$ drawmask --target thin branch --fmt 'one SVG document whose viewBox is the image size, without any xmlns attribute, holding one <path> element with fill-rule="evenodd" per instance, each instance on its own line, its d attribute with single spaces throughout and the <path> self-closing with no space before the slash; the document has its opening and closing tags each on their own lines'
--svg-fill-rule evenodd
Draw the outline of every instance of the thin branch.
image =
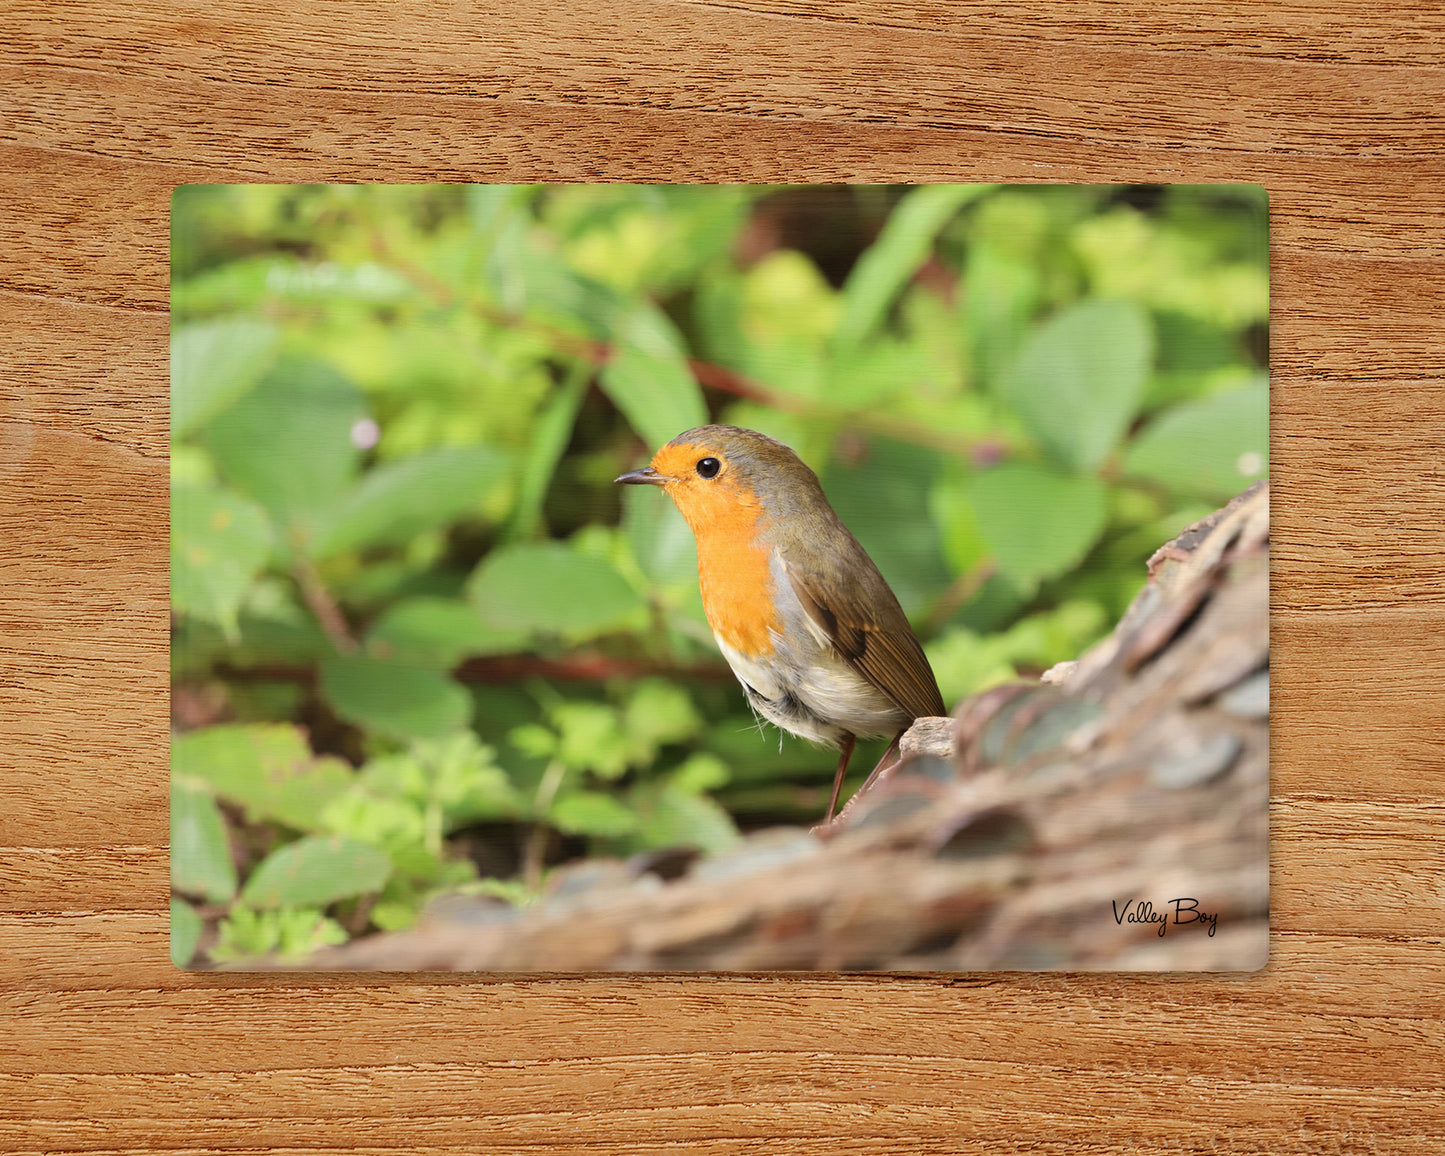
<svg viewBox="0 0 1445 1156">
<path fill-rule="evenodd" d="M 299 586 L 303 599 L 318 621 L 326 635 L 340 653 L 353 653 L 357 648 L 357 644 L 337 603 L 323 582 L 314 564 L 304 556 L 299 556 L 293 567 L 293 574 Z"/>
</svg>

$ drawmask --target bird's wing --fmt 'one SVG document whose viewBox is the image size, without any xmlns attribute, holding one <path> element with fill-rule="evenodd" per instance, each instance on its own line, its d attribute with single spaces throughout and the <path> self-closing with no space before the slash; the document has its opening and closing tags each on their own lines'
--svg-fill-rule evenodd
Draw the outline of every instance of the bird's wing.
<svg viewBox="0 0 1445 1156">
<path fill-rule="evenodd" d="M 859 675 L 915 718 L 947 714 L 934 674 L 893 593 L 866 555 L 858 548 L 867 567 L 854 567 L 854 581 L 858 583 L 858 594 L 841 599 L 826 599 L 816 578 L 806 568 L 783 561 L 783 570 L 807 614 L 829 639 L 837 652 Z"/>
</svg>

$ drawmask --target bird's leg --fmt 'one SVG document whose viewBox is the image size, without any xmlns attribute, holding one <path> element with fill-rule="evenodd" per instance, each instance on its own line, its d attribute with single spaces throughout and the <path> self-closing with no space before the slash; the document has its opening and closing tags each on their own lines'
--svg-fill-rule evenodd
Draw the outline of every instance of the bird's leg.
<svg viewBox="0 0 1445 1156">
<path fill-rule="evenodd" d="M 883 774 L 897 766 L 901 761 L 901 755 L 899 749 L 900 741 L 907 727 L 897 733 L 875 767 L 854 796 L 860 795 L 865 791 Z"/>
<path fill-rule="evenodd" d="M 841 788 L 855 744 L 855 736 L 851 733 L 845 732 L 842 737 L 841 754 L 824 823 L 828 823 L 832 820 Z"/>
</svg>

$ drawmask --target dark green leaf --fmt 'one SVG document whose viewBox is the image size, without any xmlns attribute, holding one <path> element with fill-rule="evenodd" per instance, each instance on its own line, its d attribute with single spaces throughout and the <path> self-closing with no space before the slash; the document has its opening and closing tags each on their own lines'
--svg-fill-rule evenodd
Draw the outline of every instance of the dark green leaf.
<svg viewBox="0 0 1445 1156">
<path fill-rule="evenodd" d="M 463 686 L 438 671 L 363 655 L 336 655 L 323 660 L 321 667 L 321 688 L 339 716 L 363 728 L 399 739 L 440 737 L 467 725 L 471 715 L 471 700 Z"/>
<path fill-rule="evenodd" d="M 171 599 L 175 611 L 192 614 L 220 626 L 229 638 L 235 639 L 238 610 L 249 587 L 266 562 L 273 534 L 264 510 L 253 502 L 217 488 L 190 484 L 171 487 Z"/>
<path fill-rule="evenodd" d="M 1103 463 L 1135 415 L 1144 392 L 1152 356 L 1153 340 L 1148 317 L 1140 307 L 1130 302 L 1090 300 L 1064 309 L 1029 334 L 1012 369 L 1004 374 L 1003 395 L 1032 434 L 1057 462 L 1073 470 L 1095 470 Z"/>
<path fill-rule="evenodd" d="M 978 474 L 969 486 L 980 532 L 992 548 L 1001 572 L 1023 588 L 1031 590 L 1038 582 L 1067 571 L 1082 558 L 1103 531 L 1107 517 L 1106 487 L 1097 478 L 1065 475 L 1041 466 L 1021 462 L 1005 464 Z"/>
<path fill-rule="evenodd" d="M 937 454 L 919 447 L 883 438 L 873 439 L 856 462 L 833 462 L 827 470 L 824 488 L 836 511 L 869 553 L 909 615 L 917 615 L 947 586 L 949 575 L 943 557 L 938 527 L 929 516 L 927 498 L 938 470 Z"/>
<path fill-rule="evenodd" d="M 237 876 L 223 819 L 213 798 L 203 785 L 181 778 L 174 778 L 171 791 L 171 885 L 178 892 L 201 897 L 211 902 L 228 902 L 236 894 Z"/>
<path fill-rule="evenodd" d="M 337 900 L 376 891 L 384 885 L 392 871 L 391 860 L 386 854 L 364 843 L 339 836 L 313 835 L 283 846 L 266 857 L 248 879 L 241 893 L 242 901 L 257 908 L 325 906 Z"/>
<path fill-rule="evenodd" d="M 618 627 L 646 607 L 643 600 L 610 564 L 599 558 L 579 554 L 558 543 L 506 546 L 489 555 L 468 580 L 468 594 L 486 624 L 497 629 L 519 629 L 584 641 Z"/>
<path fill-rule="evenodd" d="M 252 388 L 274 359 L 280 333 L 272 323 L 257 319 L 224 319 L 175 325 L 171 338 L 171 437 L 176 440 L 204 424 Z"/>
</svg>

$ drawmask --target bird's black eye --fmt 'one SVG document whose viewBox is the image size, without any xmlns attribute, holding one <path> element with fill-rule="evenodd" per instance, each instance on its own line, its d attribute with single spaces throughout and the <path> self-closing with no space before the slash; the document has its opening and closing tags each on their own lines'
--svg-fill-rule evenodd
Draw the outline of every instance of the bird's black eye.
<svg viewBox="0 0 1445 1156">
<path fill-rule="evenodd" d="M 716 476 L 721 468 L 721 462 L 716 457 L 706 457 L 698 461 L 696 468 L 697 473 L 705 479 L 710 479 Z"/>
</svg>

